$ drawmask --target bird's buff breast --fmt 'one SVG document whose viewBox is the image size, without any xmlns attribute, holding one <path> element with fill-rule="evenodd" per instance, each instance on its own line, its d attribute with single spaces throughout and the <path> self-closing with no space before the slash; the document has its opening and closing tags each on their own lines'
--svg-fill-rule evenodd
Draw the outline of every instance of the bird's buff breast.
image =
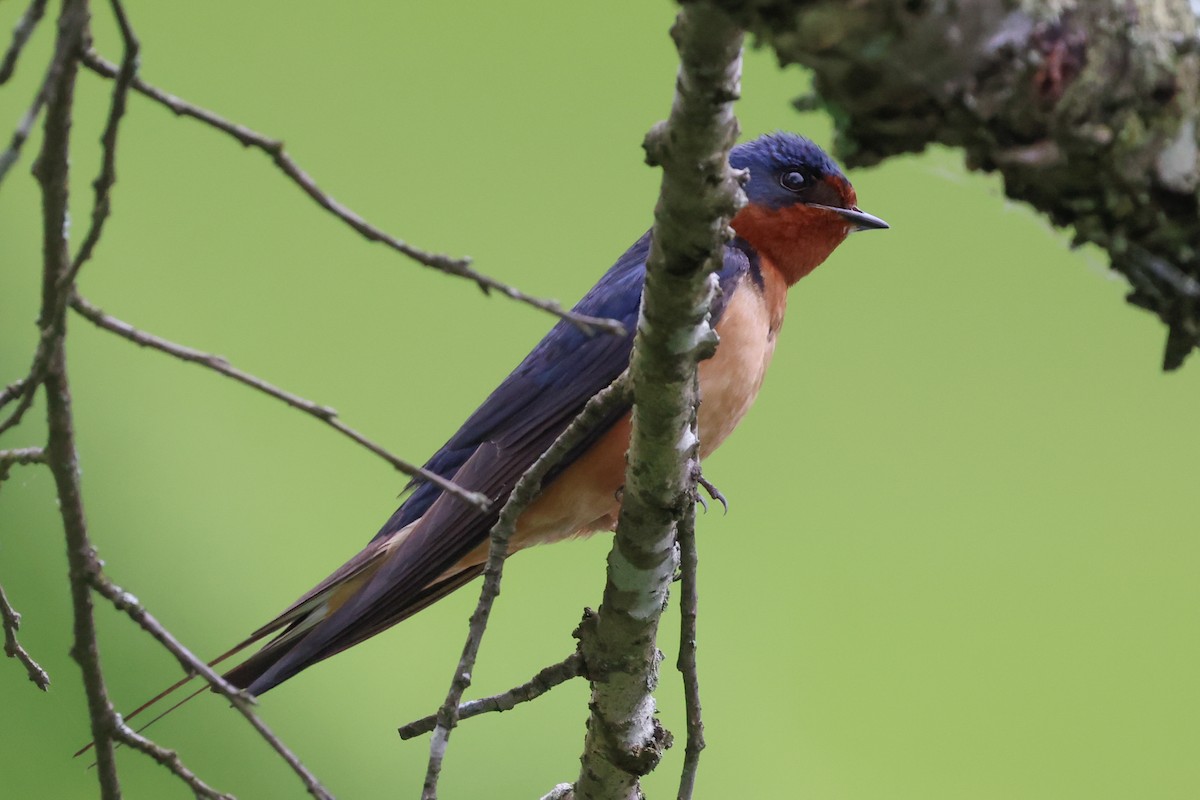
<svg viewBox="0 0 1200 800">
<path fill-rule="evenodd" d="M 787 289 L 772 270 L 763 270 L 767 279 L 762 289 L 746 275 L 735 289 L 716 329 L 721 339 L 714 356 L 699 365 L 701 401 L 698 418 L 702 459 L 712 453 L 736 427 L 754 402 L 774 351 L 776 334 L 781 326 Z M 626 453 L 629 445 L 630 421 L 628 414 L 547 488 L 518 520 L 518 529 L 511 543 L 513 550 L 616 527 L 619 491 L 625 481 Z"/>
</svg>

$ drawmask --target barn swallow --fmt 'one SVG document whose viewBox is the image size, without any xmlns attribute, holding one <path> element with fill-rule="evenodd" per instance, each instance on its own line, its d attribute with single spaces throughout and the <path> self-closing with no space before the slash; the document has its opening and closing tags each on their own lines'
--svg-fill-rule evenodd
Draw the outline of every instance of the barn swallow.
<svg viewBox="0 0 1200 800">
<path fill-rule="evenodd" d="M 361 551 L 281 613 L 213 663 L 217 663 L 274 634 L 264 646 L 224 675 L 231 684 L 259 696 L 310 666 L 371 637 L 419 611 L 483 573 L 490 529 L 514 484 L 580 412 L 588 400 L 620 376 L 629 365 L 651 237 L 648 231 L 626 251 L 574 308 L 575 313 L 621 321 L 627 335 L 590 335 L 564 320 L 556 325 L 425 465 L 426 469 L 495 501 L 487 514 L 428 483 L 420 483 Z M 718 293 L 710 314 L 720 340 L 714 355 L 699 365 L 701 403 L 698 415 L 701 459 L 713 452 L 737 426 L 757 396 L 785 317 L 787 290 L 823 262 L 851 232 L 889 227 L 884 221 L 857 208 L 856 192 L 833 160 L 811 141 L 791 133 L 774 133 L 734 147 L 729 158 L 732 167 L 747 171 L 746 204 L 730 221 L 736 236 L 724 246 Z M 615 409 L 547 478 L 544 490 L 519 518 L 508 552 L 616 527 L 630 433 L 630 407 Z"/>
</svg>

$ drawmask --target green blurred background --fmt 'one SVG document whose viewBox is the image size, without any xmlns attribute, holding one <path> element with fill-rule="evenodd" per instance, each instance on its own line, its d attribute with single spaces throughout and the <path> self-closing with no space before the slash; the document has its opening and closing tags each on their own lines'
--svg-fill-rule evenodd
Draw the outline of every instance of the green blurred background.
<svg viewBox="0 0 1200 800">
<path fill-rule="evenodd" d="M 1099 252 L 1067 250 L 1067 235 L 1006 200 L 996 178 L 965 174 L 954 152 L 932 152 L 852 174 L 863 207 L 893 223 L 892 231 L 855 237 L 793 293 L 791 315 L 759 406 L 705 470 L 731 500 L 731 512 L 701 517 L 701 667 L 708 740 L 697 797 L 914 798 L 1194 798 L 1200 796 L 1200 593 L 1195 512 L 1200 362 L 1169 376 L 1158 371 L 1164 331 L 1153 318 L 1127 307 Z M 642 164 L 641 135 L 669 109 L 676 65 L 669 3 L 149 3 L 128 7 L 143 44 L 147 80 L 286 142 L 326 190 L 383 227 L 427 248 L 476 257 L 479 269 L 539 295 L 574 301 L 649 224 L 659 175 Z M 129 322 L 210 352 L 341 412 L 349 424 L 412 460 L 425 459 L 550 326 L 547 316 L 418 267 L 348 231 L 282 178 L 261 155 L 135 96 L 122 135 L 114 218 L 81 283 L 83 294 Z M 279 610 L 364 543 L 394 508 L 403 478 L 312 419 L 213 374 L 134 347 L 73 318 L 69 342 L 86 502 L 93 535 L 110 572 L 199 654 L 216 654 Z M 418 796 L 427 742 L 398 742 L 395 726 L 433 710 L 451 677 L 474 588 L 269 693 L 263 715 L 341 798 Z M 69 754 L 88 737 L 78 670 L 67 656 L 70 633 L 63 541 L 48 472 L 25 467 L 0 492 L 0 579 L 26 620 L 21 639 L 53 675 L 50 694 L 37 693 L 14 661 L 0 664 L 0 795 L 6 798 L 95 797 L 95 776 Z M 568 653 L 582 607 L 599 603 L 608 537 L 525 553 L 512 561 L 470 695 L 501 691 Z M 442 786 L 445 797 L 532 798 L 575 776 L 586 714 L 586 685 L 576 682 L 512 713 L 471 720 L 454 734 Z M 240 718 L 207 696 L 151 730 L 212 784 L 245 798 L 299 798 L 302 787 Z M 39 262 L 38 196 L 29 172 L 37 135 L 0 192 L 0 381 L 23 374 L 34 345 Z M 830 143 L 828 119 L 790 110 L 808 76 L 750 52 L 739 111 L 746 136 L 788 128 Z M 179 675 L 173 660 L 123 617 L 101 605 L 102 651 L 114 702 L 128 709 Z M 109 84 L 87 73 L 80 78 L 73 207 L 77 237 L 87 217 Z M 31 99 L 48 53 L 52 23 L 44 23 L 0 105 L 6 131 Z M 186 798 L 190 792 L 146 758 L 122 751 L 123 780 L 130 798 Z M 683 734 L 672 612 L 666 622 L 662 720 Z M 652 798 L 673 793 L 682 746 L 645 783 Z M 7 434 L 0 446 L 35 445 L 42 437 L 41 404 L 20 432 Z M 96 4 L 98 46 L 113 60 L 120 51 L 104 4 Z M 0 29 L 11 28 L 23 3 L 0 5 Z"/>
</svg>

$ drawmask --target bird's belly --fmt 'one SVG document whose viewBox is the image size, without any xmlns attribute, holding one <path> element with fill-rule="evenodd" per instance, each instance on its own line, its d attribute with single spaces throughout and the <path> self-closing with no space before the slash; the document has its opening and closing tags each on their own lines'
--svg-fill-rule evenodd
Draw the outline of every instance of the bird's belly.
<svg viewBox="0 0 1200 800">
<path fill-rule="evenodd" d="M 699 364 L 701 399 L 698 415 L 701 458 L 705 458 L 715 450 L 741 421 L 757 397 L 774 351 L 776 336 L 782 317 L 782 307 L 775 309 L 746 277 L 730 300 L 717 327 L 720 342 L 714 357 Z"/>
</svg>

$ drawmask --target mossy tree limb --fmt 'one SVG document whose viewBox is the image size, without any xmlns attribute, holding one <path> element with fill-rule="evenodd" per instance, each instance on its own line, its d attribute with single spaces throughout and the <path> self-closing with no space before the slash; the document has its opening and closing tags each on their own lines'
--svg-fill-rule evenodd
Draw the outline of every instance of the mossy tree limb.
<svg viewBox="0 0 1200 800">
<path fill-rule="evenodd" d="M 783 63 L 799 63 L 813 70 L 816 100 L 831 112 L 837 129 L 836 153 L 851 165 L 867 165 L 937 143 L 963 148 L 970 168 L 1001 173 L 1007 195 L 1043 211 L 1056 225 L 1074 228 L 1076 242 L 1100 245 L 1132 286 L 1129 301 L 1158 315 L 1169 327 L 1164 367 L 1174 369 L 1200 341 L 1200 91 L 1200 44 L 1195 7 L 1186 0 L 855 0 L 769 0 L 765 2 L 727 2 L 723 6 L 776 51 Z"/>
</svg>

